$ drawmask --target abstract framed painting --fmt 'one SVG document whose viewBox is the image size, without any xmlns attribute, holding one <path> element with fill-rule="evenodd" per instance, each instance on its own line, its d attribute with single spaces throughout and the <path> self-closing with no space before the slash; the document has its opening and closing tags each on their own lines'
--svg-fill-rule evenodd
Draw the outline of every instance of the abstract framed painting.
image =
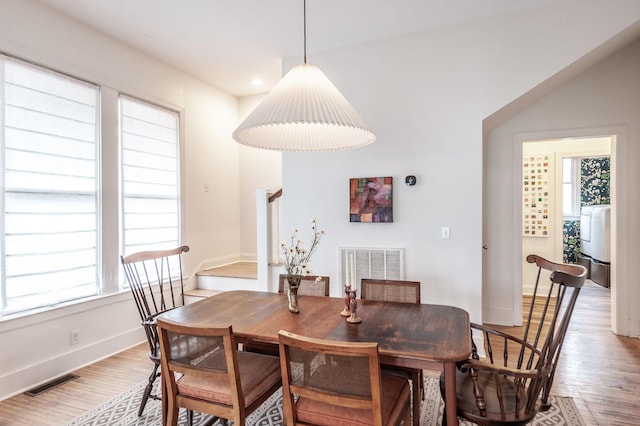
<svg viewBox="0 0 640 426">
<path fill-rule="evenodd" d="M 349 188 L 349 211 L 350 222 L 367 222 L 374 223 L 393 222 L 393 216 L 392 177 L 371 177 L 367 178 L 351 178 Z"/>
</svg>

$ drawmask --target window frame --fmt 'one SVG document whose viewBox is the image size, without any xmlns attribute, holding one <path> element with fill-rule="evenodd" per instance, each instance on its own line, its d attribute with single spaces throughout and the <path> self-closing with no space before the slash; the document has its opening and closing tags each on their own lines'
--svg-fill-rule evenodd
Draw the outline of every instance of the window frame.
<svg viewBox="0 0 640 426">
<path fill-rule="evenodd" d="M 119 97 L 122 96 L 169 111 L 176 114 L 177 123 L 176 138 L 176 198 L 178 245 L 182 245 L 185 226 L 183 219 L 183 170 L 184 136 L 183 131 L 184 107 L 173 105 L 167 102 L 135 96 L 120 90 L 57 70 L 52 67 L 38 64 L 0 52 L 0 79 L 4 79 L 4 62 L 5 58 L 23 63 L 27 66 L 37 68 L 97 87 L 97 136 L 96 163 L 97 237 L 96 258 L 97 264 L 96 283 L 98 294 L 91 296 L 62 301 L 54 305 L 35 307 L 15 312 L 4 312 L 0 305 L 0 323 L 18 318 L 27 318 L 35 315 L 53 318 L 59 316 L 54 312 L 64 312 L 68 309 L 86 309 L 82 306 L 97 306 L 116 296 L 119 301 L 130 290 L 122 285 L 123 279 L 120 257 L 123 253 L 121 232 L 122 199 L 120 170 L 122 166 L 120 151 Z M 0 219 L 0 267 L 4 268 L 4 224 Z M 0 108 L 0 127 L 4 133 L 4 108 Z M 0 149 L 0 170 L 4 170 L 4 149 Z M 0 297 L 4 297 L 5 285 L 0 282 Z M 4 198 L 0 197 L 0 206 L 4 208 Z"/>
<path fill-rule="evenodd" d="M 175 115 L 176 123 L 176 148 L 175 155 L 176 177 L 176 195 L 175 199 L 176 215 L 176 240 L 174 246 L 159 247 L 162 248 L 174 248 L 180 246 L 182 241 L 182 232 L 183 228 L 182 219 L 182 158 L 183 140 L 181 131 L 182 127 L 182 115 L 180 111 L 151 102 L 120 92 L 118 95 L 118 149 L 119 156 L 118 167 L 119 179 L 118 177 L 119 219 L 119 250 L 121 255 L 127 255 L 139 250 L 127 251 L 127 242 L 125 236 L 125 192 L 124 187 L 125 183 L 124 174 L 124 170 L 125 164 L 123 159 L 124 153 L 124 139 L 123 134 L 124 128 L 122 124 L 123 114 L 121 110 L 122 106 L 121 100 L 133 102 L 152 108 L 156 108 L 171 114 Z M 121 283 L 120 287 L 122 287 L 122 274 L 121 277 Z"/>
<path fill-rule="evenodd" d="M 3 187 L 0 196 L 0 204 L 2 208 L 0 215 L 0 317 L 19 315 L 26 312 L 47 310 L 62 305 L 101 296 L 102 290 L 100 213 L 101 205 L 100 195 L 101 179 L 100 173 L 101 145 L 100 86 L 92 82 L 79 78 L 5 54 L 0 53 L 0 102 L 2 107 L 0 117 L 0 155 L 1 159 L 0 170 L 2 174 Z M 7 166 L 6 160 L 8 150 L 20 152 L 21 146 L 9 148 L 7 142 L 7 124 L 6 117 L 8 94 L 6 90 L 9 84 L 17 90 L 35 96 L 43 96 L 67 106 L 89 107 L 94 113 L 88 117 L 51 113 L 51 103 L 44 109 L 36 108 L 31 111 L 54 120 L 75 120 L 79 123 L 88 124 L 92 129 L 91 139 L 80 138 L 71 143 L 84 143 L 89 142 L 92 146 L 92 158 L 88 157 L 91 164 L 92 189 L 70 188 L 58 192 L 60 196 L 89 195 L 93 207 L 92 220 L 94 225 L 90 232 L 91 238 L 94 238 L 95 246 L 91 251 L 94 264 L 85 265 L 93 269 L 92 276 L 94 280 L 88 284 L 93 291 L 44 302 L 33 302 L 27 306 L 7 306 L 8 289 L 7 276 L 7 229 L 6 225 L 7 215 L 6 197 L 9 193 L 18 198 L 41 193 L 47 188 L 9 187 L 5 182 Z M 19 79 L 8 83 L 6 73 L 8 64 L 18 69 L 25 68 L 31 73 L 31 85 L 21 85 Z M 82 155 L 76 156 L 65 156 L 63 151 L 57 153 L 53 150 L 44 149 L 47 145 L 42 145 L 40 150 L 33 150 L 31 155 L 37 155 L 55 157 L 61 154 L 70 161 L 85 161 Z M 45 138 L 63 138 L 69 142 L 74 140 L 74 134 L 60 134 L 53 125 L 40 134 Z M 54 294 L 87 287 L 81 284 L 55 290 L 51 290 L 35 293 L 41 295 Z M 59 174 L 55 167 L 49 170 L 45 166 L 40 172 L 73 179 L 73 174 L 65 175 Z M 36 127 L 13 127 L 15 134 L 29 132 L 38 134 Z M 61 87 L 70 84 L 71 91 L 79 96 L 62 96 Z M 39 89 L 40 76 L 45 79 L 55 78 L 52 85 L 41 86 L 45 91 Z M 44 269 L 25 275 L 36 278 L 43 272 L 56 275 L 56 271 Z M 83 100 L 83 96 L 74 91 L 76 86 L 80 92 L 88 88 L 90 97 Z M 29 105 L 28 96 L 25 103 L 21 101 L 15 106 L 18 111 Z M 60 251 L 51 251 L 51 255 L 55 256 Z M 30 146 L 38 148 L 37 141 Z M 35 106 L 47 105 L 35 102 Z M 65 273 L 73 273 L 75 267 Z M 89 98 L 92 103 L 84 104 Z M 23 173 L 30 171 L 28 167 Z M 87 117 L 92 119 L 86 122 Z"/>
<path fill-rule="evenodd" d="M 571 157 L 562 157 L 562 186 L 563 206 L 563 210 L 562 214 L 563 220 L 574 220 L 580 217 L 580 162 L 582 157 L 571 156 Z M 572 211 L 568 213 L 564 211 L 564 188 L 566 184 L 571 185 L 571 203 Z M 571 165 L 572 169 L 570 174 L 571 180 L 566 182 L 564 178 L 565 174 L 564 169 L 565 160 L 571 160 Z"/>
</svg>

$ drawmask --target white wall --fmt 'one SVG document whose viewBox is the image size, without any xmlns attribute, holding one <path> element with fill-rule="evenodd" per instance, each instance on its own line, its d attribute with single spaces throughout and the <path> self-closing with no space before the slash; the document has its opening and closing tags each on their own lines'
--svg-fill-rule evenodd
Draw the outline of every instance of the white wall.
<svg viewBox="0 0 640 426">
<path fill-rule="evenodd" d="M 27 0 L 3 0 L 0 16 L 0 51 L 106 86 L 104 92 L 110 96 L 116 90 L 179 110 L 182 114 L 183 150 L 183 206 L 184 224 L 182 242 L 192 248 L 185 258 L 186 272 L 192 276 L 202 262 L 215 263 L 238 257 L 240 250 L 240 154 L 238 146 L 230 137 L 238 121 L 238 102 L 236 98 L 191 77 L 44 7 L 39 3 Z M 0 399 L 142 341 L 143 335 L 130 293 L 122 293 L 90 302 L 52 310 L 48 312 L 0 322 Z M 106 261 L 118 264 L 118 247 L 110 247 L 105 254 Z M 69 343 L 69 330 L 80 330 L 80 343 L 72 347 Z M 102 139 L 105 144 L 117 144 L 117 137 L 113 132 Z M 204 183 L 210 183 L 210 192 L 204 193 Z"/>
<path fill-rule="evenodd" d="M 240 168 L 241 184 L 240 191 L 241 251 L 245 260 L 256 260 L 256 198 L 255 193 L 256 189 L 265 189 L 271 192 L 281 189 L 282 175 L 282 152 L 265 150 L 240 145 Z M 241 98 L 239 104 L 240 120 L 244 119 L 264 97 L 264 95 L 258 95 Z"/>
<path fill-rule="evenodd" d="M 614 210 L 612 225 L 614 266 L 612 270 L 612 306 L 614 313 L 612 325 L 616 334 L 640 336 L 640 314 L 636 308 L 640 300 L 640 286 L 636 278 L 640 272 L 638 246 L 632 243 L 640 238 L 640 224 L 637 220 L 640 203 L 640 171 L 636 165 L 640 159 L 640 44 L 636 41 L 597 64 L 487 133 L 485 140 L 485 203 L 501 214 L 499 218 L 488 218 L 484 228 L 491 254 L 491 269 L 485 290 L 484 310 L 499 316 L 497 312 L 513 310 L 520 301 L 513 295 L 519 283 L 511 277 L 520 277 L 521 241 L 519 230 L 520 223 L 519 182 L 518 174 L 522 140 L 605 135 L 616 135 L 612 150 L 612 180 L 615 191 L 612 195 Z"/>
<path fill-rule="evenodd" d="M 358 150 L 323 154 L 287 153 L 283 157 L 284 230 L 297 226 L 304 230 L 310 216 L 316 216 L 320 227 L 327 232 L 311 264 L 314 272 L 331 275 L 332 295 L 339 295 L 337 246 L 398 246 L 406 248 L 406 278 L 421 281 L 423 302 L 452 304 L 468 310 L 473 321 L 482 321 L 482 195 L 483 165 L 482 161 L 483 119 L 580 58 L 640 18 L 640 3 L 627 1 L 588 3 L 574 0 L 561 2 L 539 10 L 415 34 L 309 56 L 309 61 L 318 65 L 371 125 L 379 138 L 375 144 Z M 348 223 L 348 178 L 391 175 L 394 179 L 394 222 L 389 224 Z M 404 175 L 415 174 L 419 180 L 415 187 L 404 186 Z M 440 239 L 440 226 L 451 226 L 451 239 Z M 284 64 L 286 70 L 300 61 L 291 59 Z"/>
</svg>

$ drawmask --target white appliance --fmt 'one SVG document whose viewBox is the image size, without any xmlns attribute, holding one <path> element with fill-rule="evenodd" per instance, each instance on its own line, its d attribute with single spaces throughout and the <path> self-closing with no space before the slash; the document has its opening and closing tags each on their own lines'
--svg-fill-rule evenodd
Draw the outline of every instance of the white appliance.
<svg viewBox="0 0 640 426">
<path fill-rule="evenodd" d="M 591 258 L 603 263 L 611 263 L 610 212 L 610 205 L 602 205 L 600 206 L 594 206 L 593 212 L 591 216 Z"/>
<path fill-rule="evenodd" d="M 588 259 L 589 265 L 589 278 L 593 281 L 605 287 L 609 287 L 611 254 L 610 205 L 582 206 L 580 220 L 580 255 Z"/>
<path fill-rule="evenodd" d="M 593 206 L 583 206 L 581 210 L 580 221 L 580 251 L 583 255 L 591 257 L 591 220 L 593 212 Z"/>
</svg>

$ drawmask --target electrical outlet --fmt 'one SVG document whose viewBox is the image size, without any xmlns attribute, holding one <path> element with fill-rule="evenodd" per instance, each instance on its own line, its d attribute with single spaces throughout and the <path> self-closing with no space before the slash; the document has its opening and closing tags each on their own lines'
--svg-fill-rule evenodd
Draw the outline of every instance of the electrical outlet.
<svg viewBox="0 0 640 426">
<path fill-rule="evenodd" d="M 70 332 L 70 345 L 74 345 L 78 343 L 79 341 L 79 335 L 80 331 L 78 330 L 73 330 L 71 331 Z"/>
</svg>

